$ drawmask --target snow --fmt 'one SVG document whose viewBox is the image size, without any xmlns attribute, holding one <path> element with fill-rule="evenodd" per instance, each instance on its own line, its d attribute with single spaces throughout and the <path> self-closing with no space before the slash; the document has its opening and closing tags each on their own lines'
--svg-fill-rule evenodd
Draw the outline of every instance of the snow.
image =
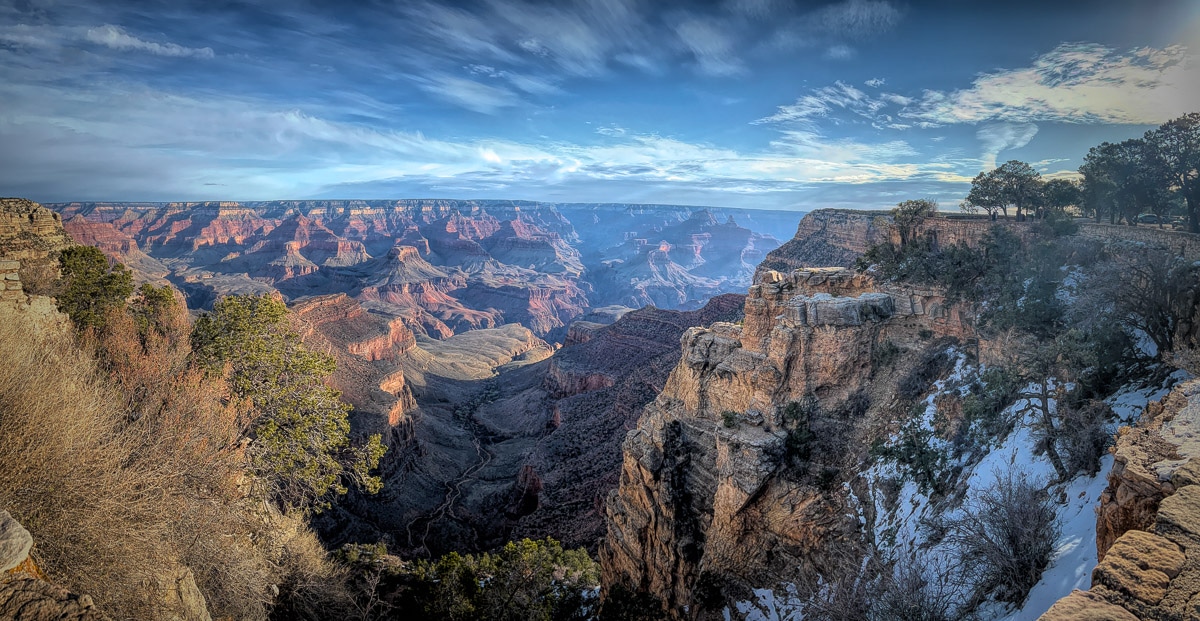
<svg viewBox="0 0 1200 621">
<path fill-rule="evenodd" d="M 1113 457 L 1109 455 L 1102 459 L 1100 472 L 1094 477 L 1080 477 L 1070 482 L 1063 491 L 1067 503 L 1057 511 L 1062 527 L 1062 534 L 1057 542 L 1054 560 L 1043 574 L 1041 581 L 1034 586 L 1022 608 L 1000 619 L 1004 621 L 1023 621 L 1036 619 L 1059 599 L 1077 588 L 1085 590 L 1090 588 L 1092 570 L 1097 562 L 1095 529 L 1096 519 L 1094 510 L 1107 483 L 1106 476 L 1112 465 Z"/>
<path fill-rule="evenodd" d="M 1046 456 L 1033 454 L 1036 443 L 1032 430 L 1037 404 L 1029 398 L 1043 387 L 1031 383 L 1007 412 L 1019 420 L 1012 432 L 964 473 L 966 493 L 953 498 L 931 499 L 892 461 L 880 460 L 862 474 L 870 489 L 868 497 L 859 497 L 848 490 L 848 497 L 864 526 L 871 526 L 877 547 L 895 559 L 916 558 L 926 567 L 947 567 L 954 558 L 954 551 L 944 544 L 930 544 L 927 524 L 933 519 L 952 520 L 963 511 L 962 504 L 972 493 L 989 487 L 1001 472 L 1022 471 L 1030 480 L 1044 483 L 1054 480 L 1056 473 Z M 1096 564 L 1095 511 L 1113 463 L 1112 455 L 1104 456 L 1096 476 L 1082 476 L 1048 487 L 1048 491 L 1057 504 L 1061 531 L 1052 561 L 1019 610 L 992 601 L 979 608 L 980 618 L 998 621 L 1023 621 L 1036 619 L 1058 600 L 1076 589 L 1089 589 L 1092 570 Z M 807 602 L 799 597 L 794 585 L 784 584 L 780 592 L 766 588 L 754 590 L 753 600 L 737 602 L 733 611 L 726 609 L 725 618 L 758 621 L 797 621 L 803 618 L 802 611 Z M 1118 416 L 1112 427 L 1135 423 L 1148 402 L 1162 399 L 1176 382 L 1190 377 L 1184 372 L 1175 372 L 1160 386 L 1127 386 L 1106 401 Z M 936 384 L 934 394 L 944 391 L 958 391 L 983 369 L 968 365 L 965 357 L 959 355 L 952 376 Z M 934 395 L 925 400 L 926 407 L 914 424 L 931 430 L 936 411 Z M 886 508 L 884 488 L 902 481 L 893 509 Z M 865 502 L 874 504 L 875 523 L 866 525 L 862 507 Z"/>
<path fill-rule="evenodd" d="M 1063 533 L 1058 540 L 1055 557 L 1039 582 L 1032 588 L 1023 608 L 997 621 L 1024 621 L 1036 619 L 1058 600 L 1077 588 L 1087 590 L 1091 584 L 1091 573 L 1098 561 L 1096 550 L 1096 523 L 1095 510 L 1101 494 L 1107 485 L 1107 473 L 1112 469 L 1113 457 L 1107 454 L 1102 460 L 1099 473 L 1093 477 L 1079 477 L 1066 484 L 1051 488 L 1053 493 L 1060 493 L 1066 502 L 1058 511 Z M 1122 391 L 1107 401 L 1124 424 L 1135 421 L 1148 402 L 1159 400 L 1166 395 L 1174 381 L 1170 378 L 1165 386 Z"/>
<path fill-rule="evenodd" d="M 1061 269 L 1065 275 L 1059 287 L 1055 293 L 1056 298 L 1060 301 L 1067 304 L 1074 304 L 1078 297 L 1079 292 L 1085 280 L 1084 270 L 1078 266 L 1063 266 Z"/>
<path fill-rule="evenodd" d="M 735 603 L 736 610 L 744 621 L 803 621 L 802 602 L 798 599 L 795 586 L 791 584 L 786 584 L 781 598 L 771 589 L 754 589 L 755 602 L 743 601 Z M 730 614 L 728 608 L 724 612 L 726 620 L 730 620 Z"/>
</svg>

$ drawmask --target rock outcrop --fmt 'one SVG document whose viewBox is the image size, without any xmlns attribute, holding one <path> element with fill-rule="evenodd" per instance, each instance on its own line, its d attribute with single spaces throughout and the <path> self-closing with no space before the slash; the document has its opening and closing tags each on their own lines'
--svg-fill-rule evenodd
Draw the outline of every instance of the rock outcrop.
<svg viewBox="0 0 1200 621">
<path fill-rule="evenodd" d="M 1200 495 L 1200 417 L 1200 380 L 1193 379 L 1179 384 L 1161 402 L 1149 404 L 1136 427 L 1122 429 L 1118 435 L 1114 465 L 1108 477 L 1109 485 L 1097 510 L 1097 544 L 1100 561 L 1092 573 L 1092 585 L 1089 591 L 1076 591 L 1054 605 L 1041 619 L 1047 621 L 1086 619 L 1194 619 L 1200 617 Z"/>
<path fill-rule="evenodd" d="M 888 239 L 891 219 L 889 212 L 872 212 L 853 210 L 822 209 L 808 213 L 800 222 L 794 237 L 769 253 L 758 267 L 758 273 L 768 270 L 784 272 L 802 268 L 839 266 L 848 267 L 871 246 Z"/>
<path fill-rule="evenodd" d="M 968 321 L 935 293 L 882 285 L 842 267 L 781 273 L 765 270 L 746 296 L 744 325 L 716 323 L 707 328 L 691 328 L 682 335 L 682 357 L 657 399 L 646 408 L 635 430 L 626 437 L 620 486 L 607 502 L 608 533 L 601 550 L 605 588 L 621 585 L 660 596 L 666 609 L 676 615 L 714 615 L 724 601 L 710 602 L 713 593 L 747 592 L 753 585 L 824 573 L 841 560 L 861 553 L 864 545 L 858 523 L 846 506 L 847 487 L 821 491 L 809 479 L 789 475 L 789 405 L 812 397 L 825 404 L 846 403 L 871 375 L 872 350 L 886 340 L 916 344 L 922 331 L 947 336 L 969 334 Z M 835 422 L 847 433 L 864 421 L 851 418 Z M 847 444 L 842 452 L 853 453 L 865 447 Z"/>
<path fill-rule="evenodd" d="M 48 581 L 29 555 L 33 544 L 32 536 L 6 511 L 0 509 L 0 619 L 15 621 L 70 621 L 99 620 L 104 618 L 89 596 L 74 594 Z"/>
<path fill-rule="evenodd" d="M 289 317 L 307 347 L 334 355 L 337 365 L 330 382 L 354 408 L 352 415 L 352 428 L 359 433 L 381 433 L 388 444 L 399 448 L 411 441 L 413 432 L 410 415 L 416 408 L 416 402 L 399 362 L 417 347 L 415 337 L 400 318 L 392 319 L 366 311 L 357 301 L 342 294 L 305 299 L 293 304 Z"/>
<path fill-rule="evenodd" d="M 0 199 L 0 321 L 26 321 L 40 329 L 61 330 L 69 320 L 57 310 L 54 300 L 45 295 L 59 276 L 58 256 L 62 250 L 73 245 L 64 230 L 59 216 L 33 202 L 22 199 Z"/>
</svg>

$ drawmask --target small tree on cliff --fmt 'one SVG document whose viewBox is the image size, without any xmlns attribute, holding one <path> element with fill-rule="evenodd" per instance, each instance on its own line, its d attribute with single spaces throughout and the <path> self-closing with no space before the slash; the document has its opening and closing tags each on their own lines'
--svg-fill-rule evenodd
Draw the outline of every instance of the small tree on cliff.
<svg viewBox="0 0 1200 621">
<path fill-rule="evenodd" d="M 900 236 L 902 246 L 907 245 L 917 230 L 927 219 L 936 215 L 937 211 L 937 203 L 930 199 L 903 200 L 892 210 L 893 222 Z"/>
<path fill-rule="evenodd" d="M 372 435 L 364 446 L 353 447 L 349 444 L 348 406 L 340 400 L 340 394 L 323 383 L 335 368 L 332 357 L 305 349 L 286 322 L 287 309 L 283 302 L 267 296 L 227 296 L 218 301 L 211 312 L 198 318 L 191 337 L 196 362 L 214 373 L 228 367 L 231 392 L 238 397 L 249 400 L 257 413 L 250 427 L 253 441 L 249 449 L 253 468 L 270 485 L 273 498 L 294 509 L 312 506 L 319 511 L 328 506 L 329 497 L 346 493 L 346 478 L 371 494 L 381 489 L 381 481 L 368 473 L 376 467 L 385 449 L 378 435 Z"/>
<path fill-rule="evenodd" d="M 98 248 L 89 246 L 72 246 L 62 251 L 60 259 L 65 286 L 57 301 L 58 309 L 67 314 L 81 331 L 87 328 L 104 329 L 106 315 L 112 310 L 121 308 L 133 291 L 132 274 L 120 262 L 110 266 L 106 257 Z"/>
</svg>

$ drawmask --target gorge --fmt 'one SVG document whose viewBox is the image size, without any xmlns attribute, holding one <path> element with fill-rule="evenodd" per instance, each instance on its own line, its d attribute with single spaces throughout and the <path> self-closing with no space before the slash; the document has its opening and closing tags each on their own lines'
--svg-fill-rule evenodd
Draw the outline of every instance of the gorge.
<svg viewBox="0 0 1200 621">
<path fill-rule="evenodd" d="M 30 276 L 71 235 L 134 267 L 139 281 L 178 284 L 193 305 L 210 304 L 218 295 L 257 292 L 288 298 L 290 325 L 308 348 L 330 354 L 338 364 L 329 382 L 350 405 L 353 435 L 380 434 L 388 448 L 379 467 L 383 490 L 374 495 L 354 491 L 311 520 L 328 548 L 382 543 L 398 559 L 495 550 L 509 540 L 548 537 L 598 554 L 605 598 L 647 595 L 670 618 L 822 618 L 854 598 L 827 586 L 860 584 L 883 599 L 908 560 L 934 568 L 959 554 L 953 533 L 1002 469 L 1033 477 L 1063 530 L 1054 557 L 1018 603 L 986 590 L 945 593 L 950 618 L 967 607 L 989 618 L 1077 619 L 1100 614 L 1187 618 L 1193 596 L 1190 560 L 1194 512 L 1187 508 L 1196 393 L 1184 370 L 1122 371 L 1125 384 L 1096 396 L 1107 412 L 1102 429 L 1131 424 L 1118 434 L 1115 455 L 1078 470 L 1057 473 L 1047 441 L 1069 450 L 1066 436 L 1046 438 L 1078 406 L 1046 376 L 1033 375 L 1013 359 L 1034 346 L 1019 334 L 982 329 L 979 306 L 937 282 L 896 281 L 852 265 L 874 245 L 902 242 L 888 212 L 814 211 L 799 221 L 797 235 L 751 264 L 744 259 L 722 274 L 710 271 L 736 257 L 757 257 L 763 238 L 703 211 L 671 214 L 669 226 L 651 226 L 665 238 L 696 243 L 650 245 L 637 236 L 587 253 L 555 209 L 524 208 L 510 220 L 449 208 L 425 230 L 406 228 L 402 240 L 350 220 L 335 227 L 306 213 L 267 222 L 270 210 L 222 207 L 204 227 L 212 238 L 188 245 L 158 235 L 197 215 L 167 207 L 105 220 L 115 210 L 62 207 L 65 219 L 30 202 L 7 201 L 11 224 L 5 252 Z M 1142 248 L 1163 247 L 1189 261 L 1200 259 L 1194 236 L 1143 230 L 1134 249 L 1120 228 L 1083 223 L 1054 242 L 1067 258 L 1051 292 L 1069 308 L 1086 298 L 1085 275 Z M 943 216 L 927 219 L 916 232 L 935 247 L 983 253 L 1000 236 L 1030 248 L 1049 233 L 1032 224 Z M 634 298 L 605 297 L 603 284 L 615 278 L 645 285 Z M 1197 314 L 1178 323 L 1179 352 L 1194 351 Z M 629 307 L 664 293 L 679 308 Z M 23 292 L 12 309 L 45 305 L 34 291 Z M 917 595 L 944 587 L 937 574 L 924 574 Z M 625 216 L 664 219 L 664 207 L 641 213 L 626 205 Z M 742 293 L 712 293 L 753 277 Z M 669 261 L 666 271 L 638 272 L 657 261 Z M 696 289 L 699 278 L 722 284 Z"/>
</svg>

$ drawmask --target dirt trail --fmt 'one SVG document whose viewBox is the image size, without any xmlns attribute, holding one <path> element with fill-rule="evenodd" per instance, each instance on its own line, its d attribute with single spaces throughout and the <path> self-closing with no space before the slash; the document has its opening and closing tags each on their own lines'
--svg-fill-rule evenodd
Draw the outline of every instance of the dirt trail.
<svg viewBox="0 0 1200 621">
<path fill-rule="evenodd" d="M 477 473 L 490 464 L 494 456 L 486 447 L 482 439 L 482 427 L 474 416 L 479 408 L 492 400 L 495 393 L 493 381 L 489 381 L 480 397 L 469 402 L 465 415 L 465 426 L 471 435 L 471 441 L 476 454 L 476 461 L 462 472 L 457 478 L 446 483 L 446 493 L 444 499 L 434 510 L 413 520 L 406 528 L 406 534 L 409 545 L 421 547 L 428 553 L 432 553 L 426 542 L 435 524 L 445 519 L 455 520 L 468 525 L 477 541 L 478 534 L 473 526 L 456 518 L 453 512 L 455 505 L 462 496 L 463 486 L 474 480 Z M 413 530 L 420 521 L 425 523 L 418 541 L 414 541 Z"/>
</svg>

